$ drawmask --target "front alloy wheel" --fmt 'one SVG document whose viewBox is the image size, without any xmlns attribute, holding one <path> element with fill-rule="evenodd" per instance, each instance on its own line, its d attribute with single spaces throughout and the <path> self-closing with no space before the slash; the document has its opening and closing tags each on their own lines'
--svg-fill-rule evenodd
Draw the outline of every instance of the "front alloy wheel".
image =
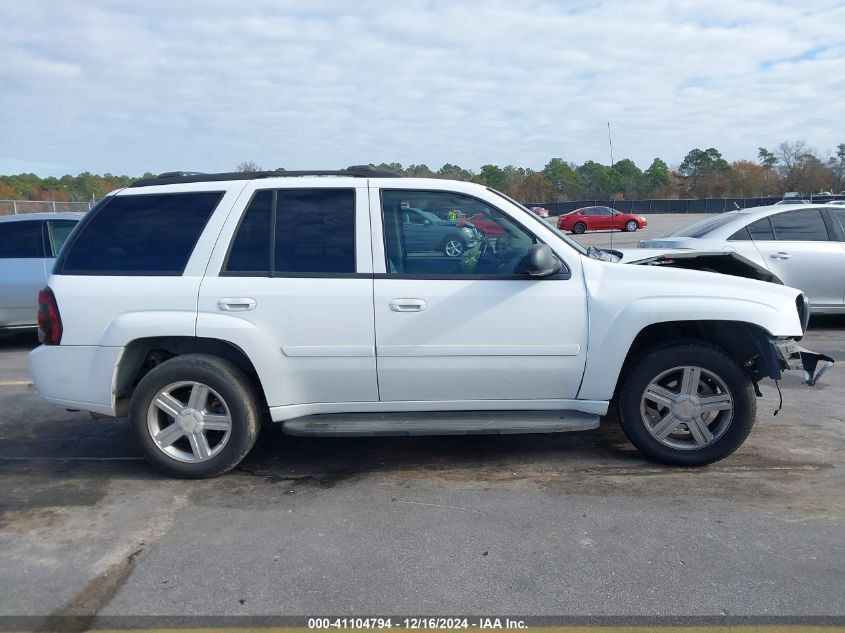
<svg viewBox="0 0 845 633">
<path fill-rule="evenodd" d="M 721 350 L 705 344 L 688 343 L 658 348 L 642 358 L 628 373 L 619 393 L 618 404 L 620 422 L 625 435 L 644 454 L 651 459 L 669 464 L 691 466 L 707 464 L 728 456 L 742 444 L 750 432 L 756 417 L 756 400 L 751 380 L 743 369 Z"/>
<path fill-rule="evenodd" d="M 625 231 L 629 232 L 633 232 L 637 230 L 638 226 L 636 221 L 630 220 L 625 225 Z"/>
<path fill-rule="evenodd" d="M 640 402 L 640 414 L 645 427 L 653 437 L 664 445 L 681 450 L 694 450 L 713 444 L 724 434 L 730 425 L 733 415 L 733 399 L 724 382 L 714 373 L 697 366 L 685 366 L 669 369 L 656 376 L 645 389 Z"/>
</svg>

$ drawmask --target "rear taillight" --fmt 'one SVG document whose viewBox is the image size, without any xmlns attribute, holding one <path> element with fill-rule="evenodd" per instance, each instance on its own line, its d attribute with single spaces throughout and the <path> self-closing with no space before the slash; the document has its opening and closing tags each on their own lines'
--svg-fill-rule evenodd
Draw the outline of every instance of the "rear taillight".
<svg viewBox="0 0 845 633">
<path fill-rule="evenodd" d="M 58 345 L 61 341 L 63 329 L 57 303 L 53 292 L 48 286 L 39 291 L 38 298 L 38 312 L 37 316 L 38 330 L 38 337 L 40 342 L 45 345 Z"/>
</svg>

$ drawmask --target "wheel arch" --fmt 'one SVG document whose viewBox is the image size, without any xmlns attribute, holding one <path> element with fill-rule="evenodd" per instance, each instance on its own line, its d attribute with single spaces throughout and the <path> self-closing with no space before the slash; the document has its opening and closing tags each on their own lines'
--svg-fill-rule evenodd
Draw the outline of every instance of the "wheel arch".
<svg viewBox="0 0 845 633">
<path fill-rule="evenodd" d="M 669 321 L 653 323 L 642 328 L 634 338 L 628 350 L 617 378 L 614 397 L 618 395 L 619 388 L 630 369 L 647 353 L 656 349 L 682 343 L 702 343 L 718 348 L 730 357 L 747 372 L 755 383 L 766 377 L 779 379 L 781 375 L 780 366 L 774 350 L 769 342 L 773 335 L 759 325 L 743 321 L 721 320 L 704 320 L 702 321 Z"/>
<path fill-rule="evenodd" d="M 157 336 L 134 339 L 126 345 L 117 367 L 114 380 L 115 412 L 118 417 L 124 417 L 128 412 L 129 402 L 136 386 L 149 371 L 158 365 L 174 357 L 186 354 L 207 354 L 227 360 L 240 369 L 253 383 L 262 402 L 266 407 L 266 400 L 258 373 L 250 359 L 241 348 L 231 342 L 219 339 L 187 336 Z"/>
</svg>

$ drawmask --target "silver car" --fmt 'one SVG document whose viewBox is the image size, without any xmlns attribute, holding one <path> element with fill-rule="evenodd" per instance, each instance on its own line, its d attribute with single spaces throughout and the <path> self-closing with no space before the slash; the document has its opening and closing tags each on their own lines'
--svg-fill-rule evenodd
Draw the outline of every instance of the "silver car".
<svg viewBox="0 0 845 633">
<path fill-rule="evenodd" d="M 28 328 L 36 326 L 37 300 L 38 290 L 45 286 L 56 256 L 64 242 L 83 214 L 77 213 L 33 213 L 13 216 L 0 216 L 0 330 L 15 328 Z"/>
<path fill-rule="evenodd" d="M 667 250 L 687 250 L 736 253 L 767 269 L 786 285 L 800 289 L 810 298 L 812 313 L 845 313 L 845 207 L 833 204 L 817 204 L 793 206 L 766 206 L 714 215 L 677 231 L 667 237 L 640 241 L 640 248 Z M 625 253 L 625 261 L 636 260 L 636 250 Z"/>
</svg>

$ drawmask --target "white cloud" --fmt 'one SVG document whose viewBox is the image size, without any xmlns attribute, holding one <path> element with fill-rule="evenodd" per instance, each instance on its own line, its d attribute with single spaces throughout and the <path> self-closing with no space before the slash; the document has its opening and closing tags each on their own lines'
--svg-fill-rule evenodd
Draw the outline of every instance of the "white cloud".
<svg viewBox="0 0 845 633">
<path fill-rule="evenodd" d="M 748 1 L 579 2 L 442 0 L 330 2 L 153 2 L 113 1 L 96 6 L 47 0 L 37 3 L 2 3 L 0 21 L 13 27 L 0 41 L 0 135 L 3 145 L 0 173 L 20 164 L 57 164 L 71 171 L 130 173 L 175 169 L 226 170 L 249 158 L 268 168 L 332 168 L 360 162 L 455 163 L 474 168 L 488 162 L 540 167 L 551 157 L 607 162 L 606 121 L 613 121 L 615 159 L 629 157 L 644 167 L 657 155 L 677 164 L 691 147 L 718 147 L 728 159 L 754 158 L 759 145 L 772 147 L 784 140 L 803 139 L 823 152 L 843 141 L 841 121 L 845 120 L 845 52 L 839 31 L 845 20 L 844 4 L 823 1 L 795 3 Z"/>
</svg>

